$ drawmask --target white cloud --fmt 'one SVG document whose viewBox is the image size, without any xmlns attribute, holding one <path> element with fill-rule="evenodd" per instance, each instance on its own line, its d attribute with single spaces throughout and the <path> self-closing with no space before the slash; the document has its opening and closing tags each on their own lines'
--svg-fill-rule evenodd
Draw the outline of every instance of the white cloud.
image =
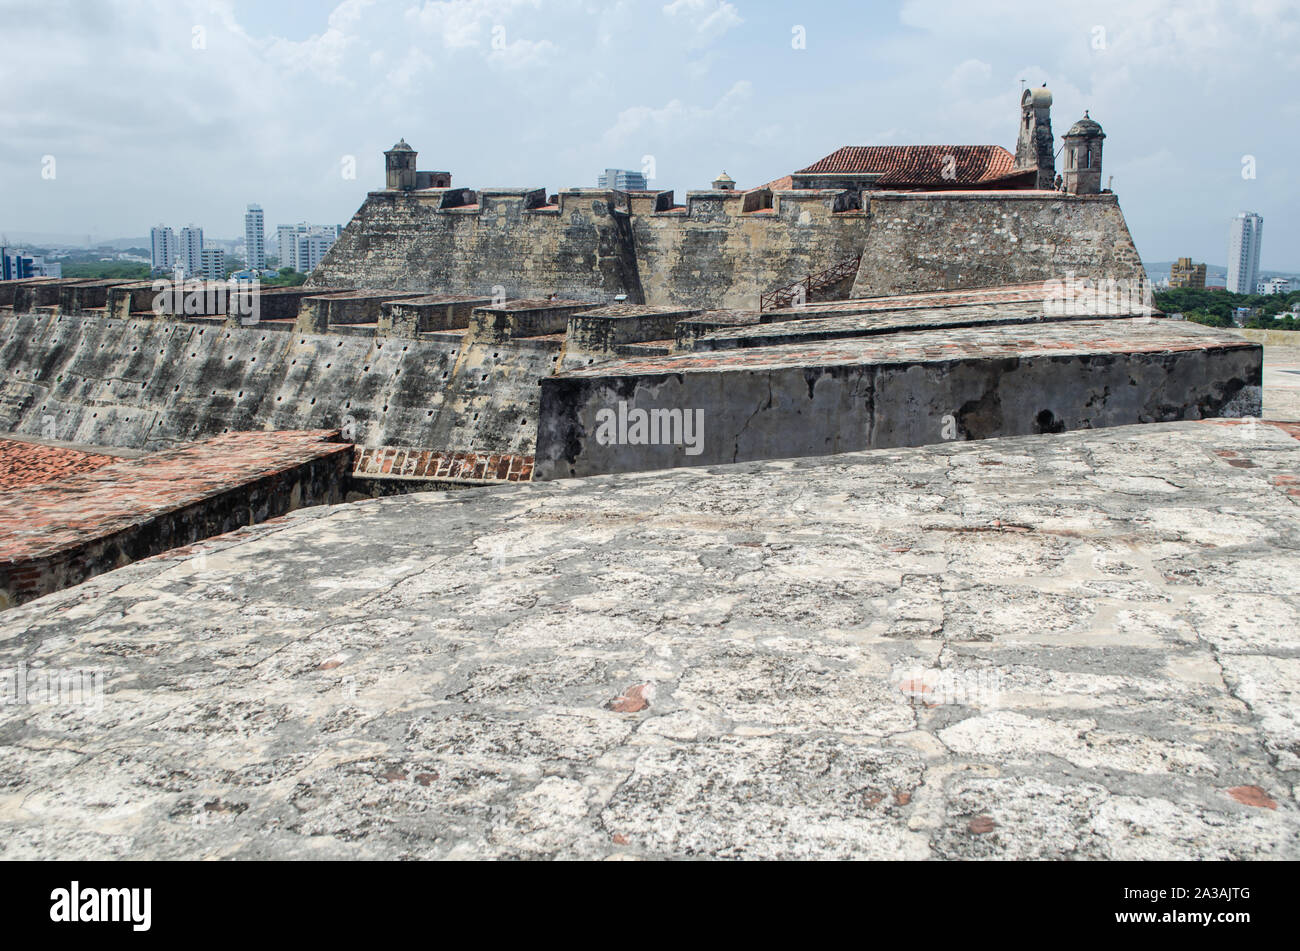
<svg viewBox="0 0 1300 951">
<path fill-rule="evenodd" d="M 742 17 L 740 0 L 335 0 L 321 7 L 260 5 L 253 0 L 137 0 L 114 7 L 66 0 L 10 0 L 0 46 L 8 107 L 0 112 L 0 230 L 139 236 L 157 221 L 198 222 L 217 237 L 240 234 L 244 204 L 259 200 L 271 221 L 345 221 L 382 176 L 381 151 L 403 136 L 421 151 L 420 167 L 452 169 L 458 184 L 590 184 L 605 166 L 634 167 L 653 153 L 662 187 L 697 188 L 725 168 L 743 185 L 771 180 L 848 143 L 1015 143 L 1020 80 L 1051 85 L 1057 136 L 1088 108 L 1107 130 L 1106 162 L 1143 255 L 1222 259 L 1225 221 L 1245 206 L 1266 216 L 1265 266 L 1300 270 L 1300 181 L 1294 174 L 1300 99 L 1290 94 L 1300 70 L 1298 0 L 1097 0 L 1028 18 L 1021 0 L 905 0 L 895 20 L 881 13 L 866 30 L 845 29 L 861 9 L 847 0 L 798 7 L 810 46 L 794 51 L 785 18 L 763 12 Z M 1255 155 L 1260 177 L 1241 180 L 1241 155 Z M 40 179 L 40 159 L 57 156 L 58 180 Z M 340 177 L 343 155 L 357 156 L 357 179 Z M 206 50 L 191 46 L 196 23 L 206 29 Z"/>
<path fill-rule="evenodd" d="M 712 42 L 743 22 L 736 7 L 725 0 L 675 0 L 663 7 L 664 14 L 685 24 L 693 32 L 687 41 L 692 45 L 702 46 Z"/>
<path fill-rule="evenodd" d="M 752 82 L 742 80 L 735 83 L 710 107 L 692 106 L 676 98 L 661 107 L 638 106 L 626 109 L 619 113 L 615 122 L 603 135 L 602 140 L 607 147 L 614 148 L 628 144 L 643 143 L 649 146 L 669 140 L 679 140 L 685 137 L 702 137 L 716 133 L 719 127 L 736 116 L 738 108 L 752 97 Z"/>
</svg>

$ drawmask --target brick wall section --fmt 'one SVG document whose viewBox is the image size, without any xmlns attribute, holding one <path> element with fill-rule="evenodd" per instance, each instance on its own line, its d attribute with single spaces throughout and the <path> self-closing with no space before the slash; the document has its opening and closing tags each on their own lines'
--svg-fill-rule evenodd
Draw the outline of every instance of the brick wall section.
<svg viewBox="0 0 1300 951">
<path fill-rule="evenodd" d="M 53 481 L 79 472 L 89 472 L 117 461 L 115 457 L 89 453 L 58 447 L 52 447 L 22 441 L 0 438 L 0 491 Z"/>
<path fill-rule="evenodd" d="M 412 448 L 381 447 L 357 450 L 353 472 L 355 478 L 405 479 L 478 484 L 531 481 L 534 462 L 532 455 L 455 452 Z"/>
<path fill-rule="evenodd" d="M 236 433 L 135 459 L 119 461 L 54 481 L 0 493 L 0 607 L 11 606 L 78 583 L 113 568 L 246 525 L 257 523 L 303 506 L 342 502 L 352 466 L 353 445 L 338 441 L 339 431 L 317 431 Z"/>
</svg>

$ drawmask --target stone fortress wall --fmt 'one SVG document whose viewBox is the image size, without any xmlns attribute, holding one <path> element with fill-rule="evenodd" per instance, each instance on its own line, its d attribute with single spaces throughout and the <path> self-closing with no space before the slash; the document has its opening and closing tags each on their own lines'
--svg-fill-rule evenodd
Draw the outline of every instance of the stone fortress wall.
<svg viewBox="0 0 1300 951">
<path fill-rule="evenodd" d="M 1081 277 L 1135 281 L 1144 279 L 1138 254 L 1114 195 L 1070 196 L 1048 192 L 893 193 L 874 191 L 763 189 L 747 192 L 689 192 L 686 206 L 674 206 L 672 191 L 648 195 L 589 189 L 561 192 L 555 205 L 544 204 L 543 189 L 481 191 L 475 204 L 447 207 L 446 202 L 464 190 L 372 191 L 311 279 L 310 285 L 384 287 L 402 291 L 568 298 L 607 302 L 623 294 L 630 303 L 758 310 L 761 295 L 862 255 L 851 296 L 863 297 L 927 289 L 980 287 L 1034 280 L 1063 279 L 1068 270 Z"/>
<path fill-rule="evenodd" d="M 1101 126 L 1086 116 L 1063 137 L 1075 164 L 1053 177 L 1048 91 L 1025 91 L 1017 153 L 994 146 L 847 147 L 783 179 L 741 192 L 725 174 L 678 205 L 671 191 L 452 187 L 450 172 L 417 172 L 415 151 L 403 141 L 386 153 L 386 188 L 371 192 L 305 287 L 261 289 L 255 323 L 219 301 L 159 303 L 154 283 L 39 279 L 0 283 L 0 431 L 80 444 L 150 450 L 239 431 L 338 429 L 366 453 L 368 471 L 452 469 L 477 480 L 500 468 L 552 477 L 812 454 L 967 438 L 1259 412 L 1260 348 L 1230 335 L 1214 335 L 1159 319 L 1131 291 L 1147 289 L 1142 264 L 1115 195 L 1100 187 Z M 599 419 L 617 411 L 704 413 L 711 442 L 697 454 L 678 443 L 600 442 Z M 1079 281 L 1128 287 L 1121 308 L 1054 313 L 1052 290 Z M 1077 325 L 1031 332 L 1015 325 L 1064 320 Z M 1076 169 L 1079 154 L 1097 157 L 1097 165 Z M 790 297 L 791 287 L 806 279 L 801 300 Z"/>
<path fill-rule="evenodd" d="M 558 359 L 559 343 L 463 347 L 459 334 L 417 339 L 338 333 L 304 333 L 268 323 L 246 327 L 168 319 L 0 313 L 0 430 L 72 443 L 153 450 L 236 431 L 342 429 L 348 440 L 364 446 L 401 445 L 467 451 L 531 452 L 535 428 L 538 380 L 549 373 Z"/>
</svg>

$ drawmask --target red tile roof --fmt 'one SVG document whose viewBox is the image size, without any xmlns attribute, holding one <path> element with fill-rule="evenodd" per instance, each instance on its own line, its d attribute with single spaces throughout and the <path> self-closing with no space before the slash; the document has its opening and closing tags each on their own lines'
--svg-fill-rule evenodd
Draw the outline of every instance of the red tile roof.
<svg viewBox="0 0 1300 951">
<path fill-rule="evenodd" d="M 80 546 L 213 498 L 320 459 L 345 454 L 350 465 L 354 446 L 336 441 L 338 430 L 236 432 L 131 459 L 112 459 L 89 470 L 68 471 L 55 478 L 7 489 L 0 494 L 0 569 L 21 561 Z M 105 457 L 74 453 L 94 460 Z M 21 443 L 25 449 L 46 449 Z"/>
<path fill-rule="evenodd" d="M 928 146 L 845 146 L 795 174 L 834 173 L 882 173 L 877 185 L 902 187 L 923 185 L 954 186 L 990 182 L 1013 175 L 1014 157 L 1008 150 L 996 145 Z M 950 167 L 948 178 L 943 174 Z"/>
<path fill-rule="evenodd" d="M 0 491 L 53 481 L 75 473 L 89 472 L 119 460 L 113 457 L 15 440 L 0 438 Z"/>
</svg>

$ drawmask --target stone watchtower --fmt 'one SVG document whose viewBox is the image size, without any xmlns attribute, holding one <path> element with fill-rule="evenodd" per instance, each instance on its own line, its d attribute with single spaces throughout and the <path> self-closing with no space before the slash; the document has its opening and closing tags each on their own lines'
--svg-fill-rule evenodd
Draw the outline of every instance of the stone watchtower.
<svg viewBox="0 0 1300 951">
<path fill-rule="evenodd" d="M 385 152 L 386 182 L 386 190 L 414 190 L 417 185 L 417 176 L 416 167 L 417 153 L 402 139 L 389 150 Z"/>
<path fill-rule="evenodd" d="M 1071 127 L 1064 137 L 1064 150 L 1063 154 L 1064 168 L 1063 178 L 1065 191 L 1070 194 L 1081 195 L 1095 195 L 1101 192 L 1102 147 L 1105 135 L 1100 125 L 1085 112 L 1085 116 Z"/>
<path fill-rule="evenodd" d="M 1025 88 L 1021 100 L 1021 117 L 1014 166 L 1016 170 L 1037 169 L 1036 189 L 1053 189 L 1055 176 L 1054 159 L 1055 150 L 1050 115 L 1052 96 L 1045 84 L 1037 89 Z"/>
</svg>

